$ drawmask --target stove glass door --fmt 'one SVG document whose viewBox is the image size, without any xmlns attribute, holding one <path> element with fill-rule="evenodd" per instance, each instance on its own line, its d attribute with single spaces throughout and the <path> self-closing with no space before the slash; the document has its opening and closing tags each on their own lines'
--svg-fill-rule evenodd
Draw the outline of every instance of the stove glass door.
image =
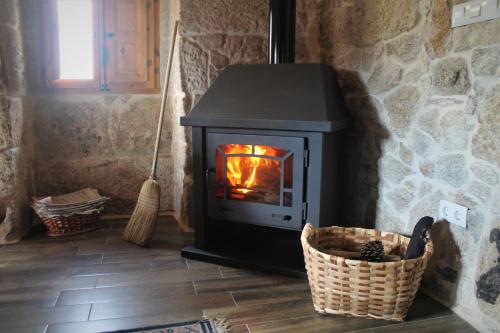
<svg viewBox="0 0 500 333">
<path fill-rule="evenodd" d="M 276 226 L 293 229 L 302 228 L 302 207 L 304 151 L 304 139 L 295 137 L 240 135 L 216 133 L 208 133 L 207 179 L 209 216 L 216 219 L 233 220 L 243 222 Z"/>
</svg>

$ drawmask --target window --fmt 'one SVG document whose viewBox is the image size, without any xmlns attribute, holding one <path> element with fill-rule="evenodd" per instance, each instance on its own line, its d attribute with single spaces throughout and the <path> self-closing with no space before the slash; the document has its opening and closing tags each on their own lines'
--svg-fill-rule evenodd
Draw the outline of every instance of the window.
<svg viewBox="0 0 500 333">
<path fill-rule="evenodd" d="M 46 38 L 44 46 L 45 50 L 46 75 L 49 88 L 88 91 L 156 91 L 159 86 L 159 58 L 158 49 L 159 39 L 158 16 L 158 0 L 51 0 L 44 3 L 45 16 L 44 33 Z"/>
</svg>

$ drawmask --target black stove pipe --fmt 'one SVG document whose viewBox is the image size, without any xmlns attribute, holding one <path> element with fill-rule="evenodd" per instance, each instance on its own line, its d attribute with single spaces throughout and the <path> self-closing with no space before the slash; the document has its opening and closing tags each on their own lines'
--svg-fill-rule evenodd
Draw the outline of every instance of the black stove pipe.
<svg viewBox="0 0 500 333">
<path fill-rule="evenodd" d="M 296 13 L 296 0 L 270 0 L 269 11 L 269 64 L 294 63 L 295 57 L 295 35 Z"/>
</svg>

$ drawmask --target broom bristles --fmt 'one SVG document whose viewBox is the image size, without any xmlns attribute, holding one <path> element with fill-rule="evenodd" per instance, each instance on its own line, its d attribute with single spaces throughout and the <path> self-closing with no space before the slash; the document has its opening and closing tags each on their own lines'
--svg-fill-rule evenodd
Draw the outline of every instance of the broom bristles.
<svg viewBox="0 0 500 333">
<path fill-rule="evenodd" d="M 153 237 L 156 227 L 159 209 L 161 188 L 159 184 L 154 179 L 148 179 L 142 186 L 136 206 L 126 227 L 123 236 L 124 240 L 135 243 L 140 246 L 145 246 Z"/>
</svg>

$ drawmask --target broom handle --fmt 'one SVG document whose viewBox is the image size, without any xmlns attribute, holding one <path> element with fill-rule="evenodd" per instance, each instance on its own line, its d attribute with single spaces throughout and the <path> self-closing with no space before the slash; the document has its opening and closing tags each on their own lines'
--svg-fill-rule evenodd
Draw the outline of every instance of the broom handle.
<svg viewBox="0 0 500 333">
<path fill-rule="evenodd" d="M 165 75 L 162 96 L 159 121 L 158 126 L 154 154 L 150 179 L 156 180 L 156 173 L 158 157 L 162 129 L 163 121 L 166 105 L 167 94 L 170 81 L 170 76 L 173 59 L 173 55 L 176 42 L 177 32 L 179 21 L 176 21 L 174 27 L 173 35 L 172 35 L 169 55 L 167 67 Z"/>
</svg>

